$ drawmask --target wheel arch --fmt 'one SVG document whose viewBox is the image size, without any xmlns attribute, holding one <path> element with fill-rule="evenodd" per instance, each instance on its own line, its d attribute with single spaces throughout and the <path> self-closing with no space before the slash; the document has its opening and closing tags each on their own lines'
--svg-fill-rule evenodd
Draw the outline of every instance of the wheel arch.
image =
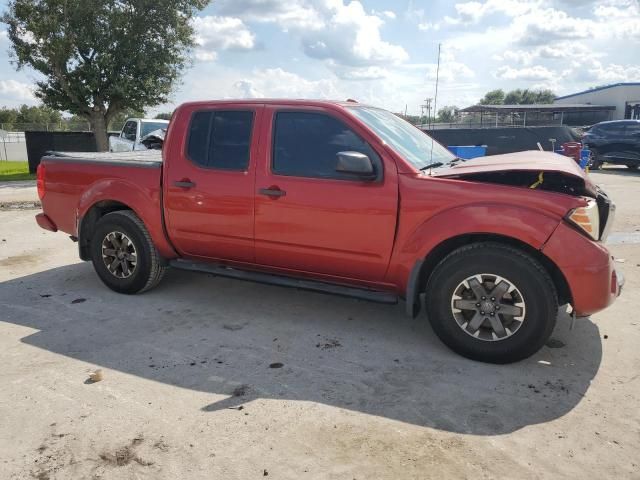
<svg viewBox="0 0 640 480">
<path fill-rule="evenodd" d="M 428 253 L 426 257 L 416 262 L 411 272 L 407 289 L 406 302 L 407 313 L 415 319 L 420 309 L 420 294 L 425 290 L 428 280 L 435 268 L 445 257 L 458 248 L 471 243 L 490 242 L 500 243 L 520 249 L 538 261 L 545 269 L 552 279 L 557 292 L 560 306 L 572 302 L 571 290 L 563 273 L 556 264 L 539 250 L 516 238 L 498 234 L 475 233 L 471 234 L 463 234 L 452 237 L 443 241 L 437 245 Z"/>
<path fill-rule="evenodd" d="M 102 200 L 93 204 L 80 219 L 78 225 L 78 241 L 79 255 L 82 260 L 86 261 L 90 261 L 90 253 L 89 248 L 91 239 L 95 230 L 96 225 L 101 218 L 108 214 L 116 211 L 127 210 L 136 211 L 128 205 L 122 202 L 114 200 Z"/>
</svg>

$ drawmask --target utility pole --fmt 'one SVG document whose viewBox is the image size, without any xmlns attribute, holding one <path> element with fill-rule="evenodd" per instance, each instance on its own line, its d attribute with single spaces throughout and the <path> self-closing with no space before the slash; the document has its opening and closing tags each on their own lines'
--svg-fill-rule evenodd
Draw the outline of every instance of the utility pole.
<svg viewBox="0 0 640 480">
<path fill-rule="evenodd" d="M 421 116 L 426 118 L 425 119 L 425 123 L 429 126 L 431 122 L 431 106 L 432 98 L 427 98 L 423 101 L 426 102 L 420 106 L 421 108 Z M 427 116 L 425 116 L 425 112 L 427 112 Z"/>
</svg>

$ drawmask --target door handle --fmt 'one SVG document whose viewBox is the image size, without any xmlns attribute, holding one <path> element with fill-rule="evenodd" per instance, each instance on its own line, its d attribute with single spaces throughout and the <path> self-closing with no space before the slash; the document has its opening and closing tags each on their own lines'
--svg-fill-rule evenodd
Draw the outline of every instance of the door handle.
<svg viewBox="0 0 640 480">
<path fill-rule="evenodd" d="M 195 187 L 196 185 L 195 183 L 188 180 L 185 180 L 181 181 L 176 181 L 174 182 L 174 186 L 181 188 L 189 189 Z"/>
<path fill-rule="evenodd" d="M 269 188 L 263 188 L 259 190 L 259 194 L 263 195 L 276 198 L 286 196 L 286 192 L 282 190 L 281 190 L 277 187 L 271 187 Z"/>
</svg>

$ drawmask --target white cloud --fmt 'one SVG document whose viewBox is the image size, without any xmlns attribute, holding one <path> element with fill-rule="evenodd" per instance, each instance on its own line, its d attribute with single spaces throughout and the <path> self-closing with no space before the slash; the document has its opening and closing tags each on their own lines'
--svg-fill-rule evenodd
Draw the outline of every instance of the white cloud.
<svg viewBox="0 0 640 480">
<path fill-rule="evenodd" d="M 439 75 L 439 80 L 443 82 L 453 82 L 457 83 L 461 81 L 475 77 L 475 72 L 467 65 L 457 60 L 455 54 L 451 51 L 444 50 L 441 55 Z M 437 76 L 437 63 L 429 63 L 425 65 L 427 80 L 434 81 Z"/>
<path fill-rule="evenodd" d="M 277 0 L 218 0 L 215 4 L 222 14 L 239 17 L 246 21 L 266 23 L 276 23 L 285 30 L 292 29 L 318 29 L 324 27 L 324 21 L 317 10 L 309 3 L 305 0 L 291 0 L 287 1 Z"/>
<path fill-rule="evenodd" d="M 555 73 L 543 66 L 539 65 L 529 67 L 525 67 L 520 69 L 507 66 L 500 67 L 496 72 L 496 77 L 501 79 L 512 80 L 535 81 L 549 80 L 553 79 L 556 75 Z"/>
<path fill-rule="evenodd" d="M 196 44 L 195 55 L 198 60 L 205 61 L 211 61 L 216 60 L 218 51 L 225 50 L 250 50 L 256 47 L 255 36 L 249 30 L 241 19 L 232 17 L 212 16 L 205 16 L 194 18 L 194 26 L 196 33 Z"/>
<path fill-rule="evenodd" d="M 33 85 L 28 84 L 11 79 L 7 80 L 0 80 L 0 95 L 10 97 L 14 100 L 16 99 L 28 101 L 34 101 L 35 97 L 33 91 Z"/>
<path fill-rule="evenodd" d="M 284 30 L 293 34 L 300 40 L 303 50 L 309 57 L 333 62 L 344 67 L 357 67 L 378 66 L 386 64 L 398 64 L 409 59 L 405 48 L 383 40 L 380 30 L 385 20 L 376 14 L 368 14 L 360 1 L 354 0 L 345 4 L 343 0 L 291 0 L 287 2 L 276 0 L 221 0 L 216 3 L 221 13 L 236 16 L 244 20 L 267 23 L 275 23 Z M 393 11 L 384 11 L 382 17 L 390 19 L 396 17 Z"/>
<path fill-rule="evenodd" d="M 291 72 L 286 71 L 280 68 L 274 68 L 272 69 L 263 69 L 251 71 L 251 77 L 242 79 L 235 83 L 234 87 L 241 96 L 248 96 L 256 98 L 268 97 L 279 98 L 311 98 L 332 99 L 345 97 L 339 94 L 335 81 L 327 79 L 317 80 L 309 80 L 301 76 Z"/>
</svg>

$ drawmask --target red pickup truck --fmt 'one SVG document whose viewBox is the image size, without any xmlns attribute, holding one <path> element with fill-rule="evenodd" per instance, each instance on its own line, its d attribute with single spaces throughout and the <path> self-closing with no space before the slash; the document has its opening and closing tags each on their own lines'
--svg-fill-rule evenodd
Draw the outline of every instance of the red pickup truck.
<svg viewBox="0 0 640 480">
<path fill-rule="evenodd" d="M 168 266 L 388 303 L 404 299 L 408 315 L 416 316 L 424 300 L 429 321 L 437 335 L 456 352 L 481 361 L 504 363 L 526 358 L 541 348 L 553 330 L 560 305 L 570 304 L 575 316 L 588 316 L 608 306 L 620 292 L 622 281 L 603 242 L 613 222 L 615 206 L 571 159 L 544 152 L 524 152 L 463 162 L 422 132 L 388 111 L 352 102 L 269 100 L 193 102 L 178 107 L 168 128 L 163 151 L 116 154 L 56 154 L 43 158 L 38 171 L 38 189 L 43 208 L 36 221 L 43 229 L 66 232 L 78 243 L 80 258 L 92 261 L 99 278 L 111 289 L 126 294 L 142 293 L 158 284 Z"/>
</svg>

